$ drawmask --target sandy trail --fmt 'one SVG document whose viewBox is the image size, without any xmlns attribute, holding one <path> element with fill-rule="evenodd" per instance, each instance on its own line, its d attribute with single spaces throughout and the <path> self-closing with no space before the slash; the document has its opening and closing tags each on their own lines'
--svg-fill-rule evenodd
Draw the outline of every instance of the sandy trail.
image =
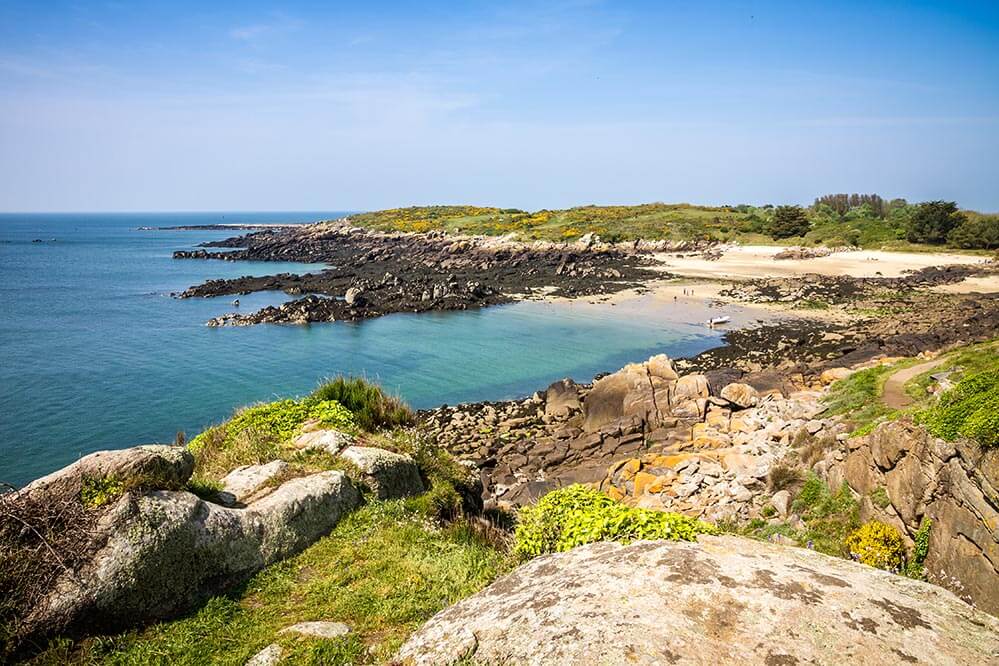
<svg viewBox="0 0 999 666">
<path fill-rule="evenodd" d="M 889 407 L 896 410 L 905 408 L 913 403 L 913 399 L 904 391 L 904 385 L 915 377 L 943 364 L 945 359 L 935 359 L 920 364 L 899 370 L 890 376 L 886 381 L 883 388 L 882 400 Z"/>
<path fill-rule="evenodd" d="M 716 260 L 703 259 L 700 255 L 690 256 L 662 253 L 654 255 L 662 270 L 685 276 L 718 279 L 739 279 L 789 277 L 811 273 L 830 276 L 845 275 L 856 277 L 901 277 L 905 272 L 933 266 L 981 264 L 986 261 L 984 257 L 947 253 L 890 252 L 877 250 L 864 250 L 834 253 L 828 256 L 809 259 L 793 259 L 775 260 L 773 256 L 788 248 L 772 246 L 734 246 L 727 249 L 722 257 Z"/>
</svg>

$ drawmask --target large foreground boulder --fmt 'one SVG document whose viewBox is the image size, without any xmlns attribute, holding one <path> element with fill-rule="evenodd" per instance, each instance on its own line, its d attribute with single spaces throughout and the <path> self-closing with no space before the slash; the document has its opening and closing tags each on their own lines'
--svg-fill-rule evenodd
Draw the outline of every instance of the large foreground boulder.
<svg viewBox="0 0 999 666">
<path fill-rule="evenodd" d="M 897 664 L 901 663 L 982 664 L 999 662 L 999 620 L 966 604 L 942 588 L 807 550 L 726 536 L 701 538 L 700 543 L 640 542 L 625 546 L 602 542 L 534 560 L 497 581 L 483 591 L 437 614 L 401 648 L 397 656 L 403 664 L 450 664 L 464 658 L 479 663 L 554 664 Z"/>
<path fill-rule="evenodd" d="M 125 493 L 102 517 L 97 529 L 107 541 L 78 572 L 68 572 L 26 619 L 35 636 L 113 630 L 176 616 L 215 594 L 244 581 L 265 566 L 299 552 L 332 530 L 342 517 L 362 503 L 361 494 L 341 471 L 329 471 L 287 481 L 272 493 L 243 509 L 228 508 L 207 502 L 186 491 L 156 491 L 143 494 Z"/>
</svg>

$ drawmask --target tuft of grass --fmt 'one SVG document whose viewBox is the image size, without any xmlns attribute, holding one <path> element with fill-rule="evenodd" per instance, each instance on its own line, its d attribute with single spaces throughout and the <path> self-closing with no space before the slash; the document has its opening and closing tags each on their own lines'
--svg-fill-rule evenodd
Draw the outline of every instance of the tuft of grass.
<svg viewBox="0 0 999 666">
<path fill-rule="evenodd" d="M 355 430 L 355 418 L 346 408 L 336 401 L 311 396 L 300 400 L 289 399 L 248 407 L 237 411 L 229 421 L 210 427 L 190 441 L 187 448 L 194 455 L 196 463 L 194 476 L 200 482 L 209 483 L 216 482 L 233 469 L 241 465 L 260 464 L 293 456 L 295 452 L 286 445 L 299 432 L 306 421 L 314 421 L 323 426 L 348 431 Z M 316 472 L 330 467 L 318 466 Z"/>
<path fill-rule="evenodd" d="M 772 467 L 768 474 L 768 487 L 771 492 L 777 492 L 781 490 L 792 488 L 800 483 L 802 479 L 801 471 L 798 468 L 784 464 L 777 464 Z"/>
<path fill-rule="evenodd" d="M 869 496 L 873 504 L 880 509 L 886 509 L 891 503 L 889 496 L 885 487 L 880 486 L 871 491 Z"/>
<path fill-rule="evenodd" d="M 297 556 L 265 569 L 232 595 L 217 597 L 188 617 L 113 636 L 96 637 L 75 644 L 65 640 L 56 641 L 36 661 L 40 664 L 206 664 L 240 665 L 273 641 L 283 646 L 285 663 L 360 664 L 387 662 L 409 634 L 438 611 L 478 591 L 515 564 L 506 554 L 492 547 L 464 524 L 440 527 L 429 523 L 403 500 L 371 503 L 345 518 L 333 532 Z M 340 621 L 351 627 L 352 633 L 333 641 L 277 634 L 280 629 L 298 622 L 317 620 Z"/>
<path fill-rule="evenodd" d="M 714 525 L 679 514 L 628 507 L 592 488 L 577 483 L 548 493 L 535 504 L 521 509 L 515 535 L 514 551 L 524 560 L 546 553 L 566 551 L 580 545 L 601 541 L 617 541 L 625 543 L 643 539 L 695 540 L 698 534 L 713 534 L 718 532 Z"/>
<path fill-rule="evenodd" d="M 380 387 L 361 378 L 338 376 L 321 384 L 312 394 L 311 398 L 321 401 L 333 401 L 343 406 L 352 413 L 356 423 L 361 428 L 371 432 L 401 426 L 411 425 L 415 420 L 415 416 L 411 409 L 398 397 L 387 395 Z"/>
</svg>

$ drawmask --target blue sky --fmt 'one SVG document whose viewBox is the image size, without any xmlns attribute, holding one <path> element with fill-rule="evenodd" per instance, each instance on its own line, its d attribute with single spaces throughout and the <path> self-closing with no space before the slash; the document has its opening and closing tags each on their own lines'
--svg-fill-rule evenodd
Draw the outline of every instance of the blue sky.
<svg viewBox="0 0 999 666">
<path fill-rule="evenodd" d="M 993 2 L 334 2 L 0 2 L 0 210 L 297 210 L 364 209 L 432 203 L 477 203 L 534 209 L 592 203 L 678 202 L 715 203 L 805 203 L 826 192 L 873 192 L 916 200 L 946 198 L 970 208 L 999 211 L 999 3 Z"/>
</svg>

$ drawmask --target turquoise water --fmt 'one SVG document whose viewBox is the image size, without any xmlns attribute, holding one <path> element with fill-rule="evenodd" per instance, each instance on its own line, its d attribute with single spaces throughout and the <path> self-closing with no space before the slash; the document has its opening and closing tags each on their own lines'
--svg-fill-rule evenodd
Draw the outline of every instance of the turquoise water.
<svg viewBox="0 0 999 666">
<path fill-rule="evenodd" d="M 525 302 L 474 312 L 390 316 L 364 322 L 293 326 L 268 325 L 218 329 L 205 327 L 205 320 L 232 309 L 231 297 L 177 300 L 168 295 L 210 278 L 318 269 L 312 264 L 172 260 L 172 251 L 234 234 L 230 232 L 136 231 L 135 227 L 228 222 L 302 222 L 341 216 L 329 213 L 0 215 L 0 481 L 19 485 L 96 450 L 172 439 L 179 429 L 193 435 L 243 404 L 309 392 L 322 378 L 342 372 L 367 375 L 421 408 L 445 403 L 524 396 L 565 375 L 583 380 L 659 352 L 683 357 L 716 345 L 721 334 L 681 320 L 704 315 L 663 303 L 637 300 L 621 306 Z M 282 292 L 240 296 L 242 311 L 288 300 Z"/>
</svg>

